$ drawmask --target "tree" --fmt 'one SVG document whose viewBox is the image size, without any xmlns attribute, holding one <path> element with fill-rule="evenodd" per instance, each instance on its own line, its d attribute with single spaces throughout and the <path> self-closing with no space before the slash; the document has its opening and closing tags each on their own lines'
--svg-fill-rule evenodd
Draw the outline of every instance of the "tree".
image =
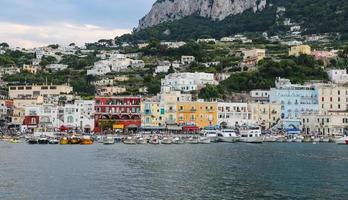
<svg viewBox="0 0 348 200">
<path fill-rule="evenodd" d="M 211 85 L 207 84 L 209 85 L 206 85 L 206 87 L 201 89 L 199 93 L 198 97 L 202 99 L 209 100 L 215 98 L 220 98 L 221 96 L 221 95 L 217 86 Z"/>
<path fill-rule="evenodd" d="M 168 71 L 169 74 L 174 73 L 175 73 L 175 71 L 173 65 L 171 65 Z"/>
</svg>

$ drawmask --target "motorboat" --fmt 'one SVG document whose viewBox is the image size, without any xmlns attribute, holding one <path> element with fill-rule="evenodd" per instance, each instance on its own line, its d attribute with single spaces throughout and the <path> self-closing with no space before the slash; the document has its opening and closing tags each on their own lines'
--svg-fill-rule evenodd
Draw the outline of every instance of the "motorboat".
<svg viewBox="0 0 348 200">
<path fill-rule="evenodd" d="M 80 139 L 78 137 L 74 136 L 73 136 L 69 138 L 69 144 L 73 144 L 72 145 L 76 144 L 80 144 Z"/>
<path fill-rule="evenodd" d="M 9 143 L 14 144 L 18 144 L 22 142 L 20 140 L 16 138 L 13 138 L 9 140 Z"/>
<path fill-rule="evenodd" d="M 115 143 L 115 140 L 113 136 L 111 135 L 107 135 L 103 137 L 103 144 L 106 145 L 111 145 Z"/>
<path fill-rule="evenodd" d="M 124 139 L 123 142 L 124 144 L 133 145 L 137 144 L 135 139 L 131 137 L 128 137 Z"/>
<path fill-rule="evenodd" d="M 258 127 L 247 127 L 243 129 L 240 130 L 240 137 L 239 141 L 247 143 L 263 143 L 264 139 L 265 138 L 261 135 L 261 131 L 260 127 L 256 126 Z"/>
<path fill-rule="evenodd" d="M 159 139 L 157 135 L 153 136 L 152 136 L 150 140 L 150 143 L 153 144 L 160 144 L 160 143 Z"/>
<path fill-rule="evenodd" d="M 87 135 L 83 135 L 80 140 L 80 144 L 83 145 L 92 145 L 93 144 L 93 140 L 91 136 Z"/>
<path fill-rule="evenodd" d="M 62 137 L 59 142 L 60 145 L 65 145 L 69 144 L 69 141 L 67 137 Z"/>
<path fill-rule="evenodd" d="M 198 138 L 194 137 L 190 137 L 186 139 L 185 142 L 185 143 L 190 144 L 198 144 Z"/>
<path fill-rule="evenodd" d="M 335 143 L 338 144 L 346 144 L 344 145 L 348 144 L 348 136 L 344 136 L 342 137 L 341 137 L 335 140 Z"/>
<path fill-rule="evenodd" d="M 210 144 L 211 142 L 210 138 L 208 137 L 199 137 L 198 139 L 198 143 L 201 144 Z"/>
<path fill-rule="evenodd" d="M 211 138 L 210 139 L 210 141 L 213 142 L 218 142 L 218 133 L 220 133 L 220 131 L 215 127 L 205 127 L 201 132 L 201 134 L 205 137 Z"/>
<path fill-rule="evenodd" d="M 172 143 L 175 144 L 184 144 L 184 142 L 180 137 L 176 137 L 174 138 Z"/>
<path fill-rule="evenodd" d="M 136 139 L 136 143 L 139 144 L 147 144 L 148 142 L 149 141 L 145 138 L 143 137 L 139 137 Z"/>
<path fill-rule="evenodd" d="M 37 141 L 38 144 L 49 144 L 49 139 L 45 136 L 40 136 Z"/>
<path fill-rule="evenodd" d="M 218 136 L 217 138 L 218 142 L 222 142 L 233 143 L 237 141 L 238 141 L 239 137 L 238 138 L 236 130 L 232 129 L 222 129 L 217 135 Z"/>
<path fill-rule="evenodd" d="M 161 140 L 161 144 L 172 144 L 172 140 L 170 138 L 166 137 L 165 137 Z"/>
<path fill-rule="evenodd" d="M 51 139 L 49 140 L 49 144 L 59 144 L 60 141 L 56 138 Z"/>
</svg>

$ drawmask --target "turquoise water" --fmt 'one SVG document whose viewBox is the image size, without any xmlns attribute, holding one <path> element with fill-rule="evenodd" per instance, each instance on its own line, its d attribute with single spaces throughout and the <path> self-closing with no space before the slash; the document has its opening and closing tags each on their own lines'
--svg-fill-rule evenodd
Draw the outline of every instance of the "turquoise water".
<svg viewBox="0 0 348 200">
<path fill-rule="evenodd" d="M 130 146 L 119 144 L 108 146 L 97 144 L 90 146 L 33 145 L 21 144 L 8 144 L 0 141 L 0 199 L 171 199 L 297 199 L 348 199 L 348 146 L 341 146 L 333 144 L 269 144 L 255 145 L 238 143 L 234 144 L 188 145 L 140 145 Z"/>
</svg>

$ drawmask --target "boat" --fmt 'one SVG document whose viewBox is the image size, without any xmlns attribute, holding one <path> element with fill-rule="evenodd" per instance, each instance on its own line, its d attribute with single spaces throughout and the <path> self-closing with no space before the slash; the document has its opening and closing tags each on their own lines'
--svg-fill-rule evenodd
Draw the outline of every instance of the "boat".
<svg viewBox="0 0 348 200">
<path fill-rule="evenodd" d="M 218 133 L 222 132 L 220 131 L 215 127 L 209 126 L 210 127 L 205 127 L 201 132 L 202 135 L 211 139 L 209 140 L 212 142 L 218 142 Z"/>
<path fill-rule="evenodd" d="M 304 137 L 302 136 L 294 136 L 293 138 L 293 142 L 300 143 L 302 143 L 304 141 Z"/>
<path fill-rule="evenodd" d="M 166 137 L 164 137 L 161 142 L 161 144 L 172 144 L 172 140 L 170 138 Z"/>
<path fill-rule="evenodd" d="M 83 145 L 92 145 L 93 144 L 93 140 L 91 136 L 87 135 L 84 135 L 80 140 L 80 144 Z"/>
<path fill-rule="evenodd" d="M 239 137 L 237 136 L 237 132 L 233 129 L 223 129 L 217 134 L 217 138 L 218 142 L 222 142 L 233 143 L 237 141 L 238 141 Z"/>
<path fill-rule="evenodd" d="M 201 144 L 210 144 L 211 142 L 210 138 L 208 137 L 199 137 L 198 139 L 198 143 Z"/>
<path fill-rule="evenodd" d="M 348 143 L 348 136 L 344 136 L 342 137 L 341 137 L 335 140 L 335 143 L 338 144 L 344 144 L 344 145 L 348 144 L 347 141 Z"/>
<path fill-rule="evenodd" d="M 172 143 L 175 144 L 184 144 L 184 142 L 180 137 L 176 137 L 174 138 Z"/>
<path fill-rule="evenodd" d="M 103 137 L 103 144 L 106 145 L 111 145 L 115 143 L 115 140 L 113 136 L 111 135 L 105 135 L 107 136 Z"/>
<path fill-rule="evenodd" d="M 13 144 L 17 144 L 22 142 L 20 140 L 16 138 L 11 138 L 13 139 L 9 140 L 9 143 Z"/>
<path fill-rule="evenodd" d="M 40 136 L 38 140 L 37 141 L 38 144 L 49 144 L 49 141 L 47 137 L 45 136 Z"/>
<path fill-rule="evenodd" d="M 73 144 L 72 145 L 76 144 L 80 144 L 80 139 L 75 136 L 74 136 L 70 138 L 69 139 L 69 144 Z"/>
<path fill-rule="evenodd" d="M 55 138 L 49 140 L 49 144 L 59 144 L 59 140 Z"/>
<path fill-rule="evenodd" d="M 154 135 L 156 136 L 151 137 L 150 142 L 152 144 L 159 144 L 160 142 L 158 136 Z"/>
<path fill-rule="evenodd" d="M 258 127 L 247 127 L 243 129 L 240 130 L 240 137 L 239 141 L 247 143 L 263 143 L 264 139 L 262 135 L 261 136 L 261 131 L 260 127 L 256 126 Z"/>
<path fill-rule="evenodd" d="M 132 137 L 128 137 L 124 139 L 123 142 L 125 144 L 133 145 L 137 144 L 135 139 L 132 138 Z"/>
<path fill-rule="evenodd" d="M 69 144 L 69 141 L 67 137 L 62 137 L 59 142 L 60 145 L 65 145 Z"/>
<path fill-rule="evenodd" d="M 198 139 L 194 137 L 190 137 L 186 139 L 185 142 L 185 143 L 190 144 L 198 144 Z"/>
<path fill-rule="evenodd" d="M 38 139 L 34 137 L 30 137 L 32 138 L 28 139 L 28 144 L 38 144 Z"/>
</svg>

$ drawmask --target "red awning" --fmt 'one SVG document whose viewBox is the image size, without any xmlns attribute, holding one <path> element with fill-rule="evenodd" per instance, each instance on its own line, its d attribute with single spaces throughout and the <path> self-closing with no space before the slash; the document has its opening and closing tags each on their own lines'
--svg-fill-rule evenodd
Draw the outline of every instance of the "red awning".
<svg viewBox="0 0 348 200">
<path fill-rule="evenodd" d="M 64 132 L 69 130 L 69 128 L 63 125 L 61 126 L 60 126 L 59 130 L 61 131 L 59 132 Z"/>
<path fill-rule="evenodd" d="M 196 126 L 184 126 L 183 129 L 183 131 L 190 132 L 196 132 L 200 130 L 200 128 Z"/>
</svg>

